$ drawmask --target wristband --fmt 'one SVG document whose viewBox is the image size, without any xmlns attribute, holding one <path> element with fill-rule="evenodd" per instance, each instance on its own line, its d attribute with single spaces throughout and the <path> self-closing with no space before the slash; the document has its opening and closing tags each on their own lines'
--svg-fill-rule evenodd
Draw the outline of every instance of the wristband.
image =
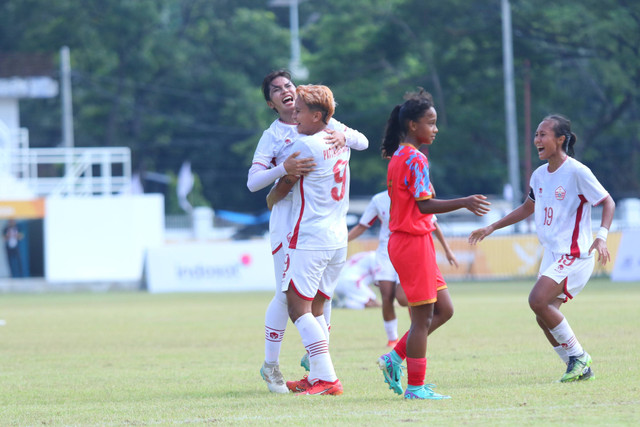
<svg viewBox="0 0 640 427">
<path fill-rule="evenodd" d="M 598 238 L 603 240 L 605 242 L 607 241 L 608 233 L 609 230 L 608 229 L 604 227 L 600 227 L 596 235 L 596 239 Z"/>
</svg>

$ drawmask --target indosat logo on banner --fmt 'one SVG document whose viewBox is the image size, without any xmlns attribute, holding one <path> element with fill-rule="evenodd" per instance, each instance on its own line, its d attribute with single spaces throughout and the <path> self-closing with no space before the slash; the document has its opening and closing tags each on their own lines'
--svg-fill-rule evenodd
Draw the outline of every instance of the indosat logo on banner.
<svg viewBox="0 0 640 427">
<path fill-rule="evenodd" d="M 273 290 L 275 285 L 270 247 L 267 241 L 241 242 L 181 243 L 150 249 L 147 259 L 147 287 L 150 292 L 187 292 Z"/>
<path fill-rule="evenodd" d="M 234 262 L 226 264 L 213 264 L 215 263 L 195 265 L 191 264 L 187 265 L 177 265 L 176 268 L 177 269 L 176 274 L 179 279 L 192 280 L 210 279 L 213 280 L 223 279 L 240 278 L 242 268 L 247 268 L 251 266 L 252 260 L 251 254 L 245 253 L 240 256 L 240 259 Z"/>
</svg>

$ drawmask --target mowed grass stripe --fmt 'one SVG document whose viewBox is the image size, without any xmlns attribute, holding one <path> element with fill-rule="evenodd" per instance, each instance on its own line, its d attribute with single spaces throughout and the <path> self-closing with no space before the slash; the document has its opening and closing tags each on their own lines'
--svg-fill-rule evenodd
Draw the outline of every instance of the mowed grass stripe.
<svg viewBox="0 0 640 427">
<path fill-rule="evenodd" d="M 593 279 L 577 299 L 562 307 L 579 339 L 593 357 L 596 381 L 572 384 L 556 383 L 564 368 L 542 334 L 526 301 L 533 281 L 475 282 L 451 282 L 449 286 L 456 311 L 452 320 L 429 337 L 427 381 L 436 383 L 438 391 L 453 396 L 449 401 L 406 402 L 388 389 L 374 360 L 387 349 L 380 309 L 332 311 L 331 355 L 346 392 L 341 397 L 303 397 L 269 394 L 258 373 L 263 357 L 264 311 L 272 295 L 265 293 L 186 294 L 153 295 L 142 293 L 3 295 L 0 299 L 0 317 L 8 323 L 0 328 L 0 425 L 173 425 L 177 424 L 288 425 L 384 425 L 402 423 L 448 425 L 637 424 L 640 419 L 640 373 L 637 356 L 640 352 L 640 283 L 613 283 L 606 279 Z M 297 329 L 290 323 L 286 331 L 280 363 L 286 379 L 299 379 L 304 373 L 298 362 L 303 353 Z M 400 334 L 409 326 L 406 309 L 397 307 Z"/>
</svg>

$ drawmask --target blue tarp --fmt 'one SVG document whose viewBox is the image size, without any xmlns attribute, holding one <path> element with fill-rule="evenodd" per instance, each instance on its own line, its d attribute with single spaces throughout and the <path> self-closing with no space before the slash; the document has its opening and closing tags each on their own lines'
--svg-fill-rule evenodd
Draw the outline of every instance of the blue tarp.
<svg viewBox="0 0 640 427">
<path fill-rule="evenodd" d="M 270 211 L 266 211 L 260 214 L 249 214 L 229 211 L 223 210 L 216 210 L 215 213 L 217 217 L 237 224 L 248 225 L 256 225 L 266 223 L 269 221 L 270 215 Z"/>
</svg>

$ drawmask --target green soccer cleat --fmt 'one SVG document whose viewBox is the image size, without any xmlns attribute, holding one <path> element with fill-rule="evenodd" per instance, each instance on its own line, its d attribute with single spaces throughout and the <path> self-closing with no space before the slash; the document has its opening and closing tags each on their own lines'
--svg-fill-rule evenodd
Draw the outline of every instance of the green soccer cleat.
<svg viewBox="0 0 640 427">
<path fill-rule="evenodd" d="M 437 400 L 448 399 L 452 397 L 440 394 L 435 392 L 430 388 L 430 384 L 426 384 L 418 387 L 414 386 L 408 386 L 404 394 L 405 399 Z"/>
<path fill-rule="evenodd" d="M 590 367 L 588 367 L 586 372 L 577 379 L 577 381 L 584 381 L 595 380 L 595 375 Z"/>
<path fill-rule="evenodd" d="M 307 353 L 306 352 L 302 358 L 301 357 L 300 366 L 302 367 L 308 372 L 310 371 L 310 367 L 309 354 Z"/>
<path fill-rule="evenodd" d="M 390 354 L 388 353 L 381 356 L 380 357 L 377 362 L 378 366 L 382 371 L 385 379 L 385 383 L 389 384 L 389 388 L 393 390 L 396 394 L 401 395 L 403 391 L 400 381 L 402 374 L 402 366 L 398 363 L 394 363 Z"/>
<path fill-rule="evenodd" d="M 578 356 L 570 356 L 566 371 L 560 380 L 560 382 L 570 382 L 575 381 L 580 379 L 580 377 L 585 375 L 588 373 L 590 365 L 592 364 L 592 360 L 589 354 L 585 351 L 582 355 Z"/>
</svg>

